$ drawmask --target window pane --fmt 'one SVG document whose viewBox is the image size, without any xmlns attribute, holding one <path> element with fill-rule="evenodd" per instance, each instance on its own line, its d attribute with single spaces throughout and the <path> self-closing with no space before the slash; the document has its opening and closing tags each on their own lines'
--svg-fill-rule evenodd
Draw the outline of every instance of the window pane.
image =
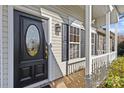
<svg viewBox="0 0 124 93">
<path fill-rule="evenodd" d="M 79 35 L 79 28 L 77 28 L 77 35 Z"/>
<path fill-rule="evenodd" d="M 76 35 L 74 35 L 74 41 L 72 42 L 76 42 Z"/>
<path fill-rule="evenodd" d="M 73 34 L 73 27 L 71 25 L 70 29 L 70 33 Z"/>
<path fill-rule="evenodd" d="M 74 38 L 74 35 L 71 34 L 70 37 L 70 42 L 73 42 Z"/>
<path fill-rule="evenodd" d="M 79 41 L 79 37 L 78 35 L 76 40 L 77 40 L 78 43 Z"/>
<path fill-rule="evenodd" d="M 94 43 L 94 33 L 91 34 L 92 38 L 91 36 L 92 40 L 92 43 Z"/>
<path fill-rule="evenodd" d="M 74 43 L 74 50 L 73 55 L 74 53 L 74 58 L 76 58 L 76 45 Z"/>
<path fill-rule="evenodd" d="M 78 45 L 75 45 L 75 58 L 79 57 L 78 56 Z"/>
<path fill-rule="evenodd" d="M 76 27 L 74 27 L 74 33 L 76 36 Z"/>
<path fill-rule="evenodd" d="M 79 44 L 70 44 L 70 59 L 77 58 L 79 58 Z"/>
<path fill-rule="evenodd" d="M 77 58 L 79 58 L 79 45 L 77 45 Z"/>
<path fill-rule="evenodd" d="M 73 46 L 74 45 L 70 44 L 70 59 L 74 58 L 73 57 Z"/>
</svg>

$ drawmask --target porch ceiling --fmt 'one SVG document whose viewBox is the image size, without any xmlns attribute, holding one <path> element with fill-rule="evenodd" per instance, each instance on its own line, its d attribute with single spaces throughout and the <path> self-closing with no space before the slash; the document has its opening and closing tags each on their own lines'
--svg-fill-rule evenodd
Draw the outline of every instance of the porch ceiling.
<svg viewBox="0 0 124 93">
<path fill-rule="evenodd" d="M 109 6 L 107 5 L 93 5 L 92 17 L 94 18 L 91 18 L 96 20 L 96 24 L 94 25 L 98 25 L 95 27 L 97 27 L 100 26 L 98 27 L 105 25 L 106 23 L 106 14 L 109 10 L 110 12 Z M 83 21 L 85 20 L 85 5 L 64 5 L 60 6 L 62 8 L 63 7 L 74 12 L 78 15 L 80 15 Z M 112 9 L 114 10 L 111 12 L 111 24 L 114 23 L 116 23 L 118 20 L 117 16 L 117 12 L 116 9 Z"/>
<path fill-rule="evenodd" d="M 124 6 L 122 5 L 115 5 L 115 9 L 116 8 L 119 15 L 123 14 L 124 12 Z"/>
<path fill-rule="evenodd" d="M 108 11 L 109 11 L 109 7 L 105 5 L 93 5 L 93 18 L 97 18 L 105 16 Z"/>
<path fill-rule="evenodd" d="M 93 12 L 92 16 L 93 14 L 93 18 L 97 18 L 100 17 L 105 16 L 105 14 L 109 11 L 109 7 L 106 5 L 93 5 L 93 9 L 92 14 Z M 60 5 L 61 9 L 63 7 L 67 9 L 78 13 L 78 14 L 82 14 L 80 13 L 85 14 L 85 5 Z M 61 6 L 62 6 L 62 7 L 61 8 Z"/>
<path fill-rule="evenodd" d="M 66 13 L 73 16 L 77 19 L 83 22 L 85 21 L 85 5 L 56 5 L 54 6 L 50 6 L 49 10 L 50 9 L 52 8 L 50 7 L 53 7 L 59 10 L 59 12 L 64 11 L 64 13 Z M 92 18 L 92 20 L 96 19 L 95 20 L 94 24 L 95 23 L 93 26 L 98 27 L 98 28 L 106 24 L 106 14 L 109 10 L 110 12 L 110 9 L 108 5 L 93 5 Z M 114 23 L 116 23 L 118 21 L 116 8 L 115 7 L 111 13 L 111 24 Z M 40 5 L 43 7 L 49 7 L 49 5 L 47 6 Z M 56 10 L 55 12 L 57 12 Z"/>
</svg>

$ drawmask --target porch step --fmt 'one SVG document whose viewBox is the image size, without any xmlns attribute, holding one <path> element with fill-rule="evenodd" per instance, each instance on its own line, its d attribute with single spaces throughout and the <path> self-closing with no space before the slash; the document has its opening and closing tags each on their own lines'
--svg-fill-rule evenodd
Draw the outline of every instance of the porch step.
<svg viewBox="0 0 124 93">
<path fill-rule="evenodd" d="M 51 82 L 50 86 L 53 88 L 67 88 L 67 87 L 64 82 L 63 78 L 60 78 L 56 80 L 52 82 Z"/>
<path fill-rule="evenodd" d="M 71 74 L 67 76 L 65 76 L 56 80 L 51 82 L 50 84 L 51 88 L 83 88 L 84 86 L 84 80 L 85 70 L 83 69 L 81 70 L 80 70 Z"/>
</svg>

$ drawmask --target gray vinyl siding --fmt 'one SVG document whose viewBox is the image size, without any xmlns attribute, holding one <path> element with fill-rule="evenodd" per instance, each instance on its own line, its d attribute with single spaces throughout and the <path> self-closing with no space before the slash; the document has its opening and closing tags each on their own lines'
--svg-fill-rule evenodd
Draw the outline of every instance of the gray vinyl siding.
<svg viewBox="0 0 124 93">
<path fill-rule="evenodd" d="M 2 38 L 3 39 L 2 42 L 2 48 L 3 52 L 2 55 L 3 53 L 2 59 L 3 63 L 2 66 L 3 70 L 2 68 L 3 72 L 2 70 L 3 76 L 3 87 L 8 87 L 8 7 L 7 6 L 3 6 L 3 17 L 2 15 L 3 19 L 2 21 L 4 22 L 2 23 L 3 27 Z"/>
</svg>

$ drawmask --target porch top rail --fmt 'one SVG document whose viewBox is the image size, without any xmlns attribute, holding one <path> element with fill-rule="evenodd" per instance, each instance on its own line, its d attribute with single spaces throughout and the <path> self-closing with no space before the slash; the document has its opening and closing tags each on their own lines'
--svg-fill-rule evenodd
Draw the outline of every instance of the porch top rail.
<svg viewBox="0 0 124 93">
<path fill-rule="evenodd" d="M 116 53 L 116 51 L 112 51 L 112 52 L 109 53 L 111 54 Z"/>
<path fill-rule="evenodd" d="M 109 55 L 109 53 L 105 53 L 105 54 L 98 55 L 96 56 L 92 56 L 92 59 L 96 59 L 102 57 Z"/>
</svg>

